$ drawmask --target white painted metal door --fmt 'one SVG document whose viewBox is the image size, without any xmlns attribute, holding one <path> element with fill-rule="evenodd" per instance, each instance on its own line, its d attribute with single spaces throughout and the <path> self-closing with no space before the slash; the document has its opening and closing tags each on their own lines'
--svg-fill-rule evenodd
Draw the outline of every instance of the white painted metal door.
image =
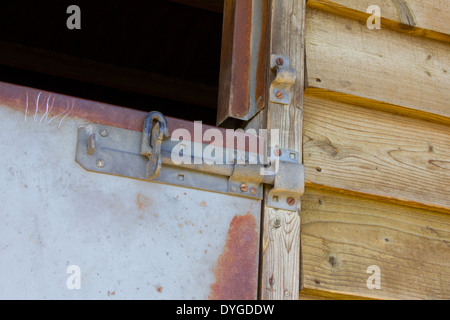
<svg viewBox="0 0 450 320">
<path fill-rule="evenodd" d="M 146 117 L 143 113 L 8 84 L 0 82 L 0 220 L 0 299 L 7 299 L 231 299 L 255 299 L 257 292 L 261 200 L 242 197 L 86 171 L 75 161 L 78 129 L 89 121 L 132 129 Z"/>
</svg>

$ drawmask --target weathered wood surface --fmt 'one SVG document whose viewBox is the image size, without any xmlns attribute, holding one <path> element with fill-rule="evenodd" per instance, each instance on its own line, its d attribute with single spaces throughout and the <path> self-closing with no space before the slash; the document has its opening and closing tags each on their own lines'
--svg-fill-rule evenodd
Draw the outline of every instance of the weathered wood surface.
<svg viewBox="0 0 450 320">
<path fill-rule="evenodd" d="M 450 25 L 447 20 L 450 15 L 450 2 L 446 0 L 437 0 L 433 1 L 425 0 L 381 0 L 377 1 L 369 0 L 308 0 L 308 7 L 322 10 L 331 13 L 343 16 L 366 23 L 369 16 L 373 15 L 367 13 L 367 9 L 372 5 L 376 5 L 380 8 L 381 18 L 381 27 L 412 35 L 425 37 L 446 42 L 450 42 Z"/>
<path fill-rule="evenodd" d="M 310 87 L 305 89 L 305 95 L 307 96 L 325 99 L 368 108 L 408 117 L 418 119 L 420 119 L 446 125 L 450 125 L 450 118 L 448 117 L 435 114 L 420 110 L 416 110 L 405 107 L 384 102 L 344 93 L 318 88 Z"/>
<path fill-rule="evenodd" d="M 317 10 L 308 8 L 306 22 L 306 48 L 307 86 L 325 90 L 323 95 L 336 93 L 334 98 L 338 99 L 341 93 L 379 101 L 380 103 L 396 105 L 423 113 L 434 114 L 441 118 L 450 118 L 450 44 L 417 37 L 413 37 L 390 30 L 385 29 L 377 30 L 370 30 L 360 22 Z"/>
<path fill-rule="evenodd" d="M 294 0 L 287 0 L 283 1 L 273 0 L 271 4 L 271 53 L 290 57 L 290 67 L 297 71 L 297 79 L 292 88 L 292 103 L 288 106 L 270 103 L 255 120 L 248 125 L 264 128 L 279 130 L 279 147 L 296 151 L 301 155 L 302 145 L 302 108 L 304 81 L 304 23 L 305 5 L 304 1 Z M 261 268 L 261 299 L 298 299 L 300 283 L 300 204 L 297 212 L 273 209 L 265 206 L 263 226 Z"/>
<path fill-rule="evenodd" d="M 412 118 L 313 97 L 304 96 L 304 162 L 306 170 L 306 184 L 320 188 L 338 189 L 344 192 L 363 194 L 389 201 L 395 201 L 418 207 L 426 207 L 450 213 L 450 127 Z"/>
<path fill-rule="evenodd" d="M 443 214 L 344 195 L 332 192 L 308 189 L 302 200 L 302 255 L 303 289 L 306 295 L 310 296 L 316 292 L 319 296 L 350 295 L 378 299 L 450 299 L 450 220 Z M 367 281 L 371 274 L 365 272 L 370 265 L 377 265 L 380 269 L 380 290 L 367 288 Z"/>
</svg>

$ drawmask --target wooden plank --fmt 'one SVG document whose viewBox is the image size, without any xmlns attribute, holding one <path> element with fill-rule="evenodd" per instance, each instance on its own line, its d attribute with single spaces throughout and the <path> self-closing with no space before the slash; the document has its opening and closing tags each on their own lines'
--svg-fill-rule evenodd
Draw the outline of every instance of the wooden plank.
<svg viewBox="0 0 450 320">
<path fill-rule="evenodd" d="M 313 97 L 305 96 L 304 105 L 304 161 L 306 173 L 306 185 L 337 190 L 353 193 L 363 193 L 369 196 L 382 198 L 388 201 L 400 202 L 417 207 L 432 208 L 444 212 L 450 212 L 450 127 L 412 118 Z"/>
<path fill-rule="evenodd" d="M 307 189 L 302 201 L 302 266 L 304 291 L 331 295 L 338 294 L 377 299 L 450 299 L 450 220 L 447 215 L 354 197 L 341 195 L 333 192 Z M 377 265 L 380 269 L 380 290 L 367 288 L 367 281 L 371 274 L 367 273 L 368 266 Z"/>
<path fill-rule="evenodd" d="M 305 89 L 305 95 L 313 97 L 321 98 L 333 101 L 345 103 L 386 112 L 409 117 L 428 121 L 446 125 L 450 125 L 450 118 L 420 110 L 415 110 L 401 106 L 362 97 L 334 91 L 318 88 L 309 87 Z"/>
<path fill-rule="evenodd" d="M 322 291 L 314 289 L 312 289 L 302 288 L 299 295 L 299 300 L 376 300 L 372 298 L 370 298 L 345 294 L 333 292 Z"/>
<path fill-rule="evenodd" d="M 184 80 L 129 68 L 119 67 L 114 65 L 68 55 L 6 42 L 0 41 L 0 64 L 64 78 L 81 81 L 136 93 L 150 95 L 177 101 L 185 102 L 207 107 L 216 108 L 217 104 L 218 87 Z"/>
<path fill-rule="evenodd" d="M 447 21 L 450 14 L 450 3 L 446 0 L 438 0 L 434 1 L 424 0 L 382 0 L 374 2 L 373 0 L 308 0 L 308 7 L 322 10 L 331 13 L 357 20 L 365 24 L 371 15 L 366 12 L 370 5 L 376 5 L 380 8 L 381 14 L 381 28 L 388 28 L 395 31 L 446 42 L 450 42 L 450 26 Z"/>
<path fill-rule="evenodd" d="M 296 70 L 297 78 L 292 90 L 292 100 L 290 106 L 268 103 L 265 109 L 250 123 L 249 127 L 267 128 L 270 136 L 270 129 L 279 129 L 279 147 L 300 152 L 301 158 L 302 142 L 302 128 L 303 114 L 302 110 L 304 81 L 304 27 L 305 1 L 293 0 L 278 1 L 272 0 L 270 14 L 271 33 L 270 38 L 271 46 L 270 53 L 287 56 L 290 60 L 290 67 Z M 288 300 L 297 299 L 300 286 L 300 204 L 298 204 L 298 212 L 292 212 L 284 210 L 277 210 L 264 206 L 261 262 L 260 266 L 261 280 L 260 299 L 267 299 Z"/>
<path fill-rule="evenodd" d="M 376 30 L 370 30 L 359 22 L 309 8 L 307 12 L 306 29 L 307 86 L 322 89 L 328 92 L 337 92 L 378 101 L 383 103 L 401 106 L 413 110 L 434 114 L 440 117 L 450 117 L 450 45 L 445 43 L 417 37 L 412 37 L 386 29 Z"/>
</svg>

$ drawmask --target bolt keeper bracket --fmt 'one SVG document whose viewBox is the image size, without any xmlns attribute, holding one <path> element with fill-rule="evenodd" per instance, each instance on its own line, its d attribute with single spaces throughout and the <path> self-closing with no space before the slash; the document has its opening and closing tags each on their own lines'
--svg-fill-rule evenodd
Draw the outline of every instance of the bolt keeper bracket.
<svg viewBox="0 0 450 320">
<path fill-rule="evenodd" d="M 296 80 L 296 76 L 295 69 L 289 67 L 289 58 L 285 56 L 271 54 L 270 68 L 275 72 L 275 76 L 271 83 L 270 90 L 270 102 L 285 105 L 289 105 L 291 101 L 291 94 L 290 90 L 292 86 Z"/>
<path fill-rule="evenodd" d="M 291 211 L 297 211 L 299 201 L 304 192 L 305 178 L 305 172 L 304 165 L 299 163 L 288 161 L 279 161 L 277 173 L 275 175 L 273 188 L 268 192 L 266 204 L 269 207 Z"/>
<path fill-rule="evenodd" d="M 243 191 L 238 187 L 244 185 L 249 189 L 258 190 L 259 195 L 260 186 L 264 183 L 268 186 L 274 185 L 267 194 L 266 206 L 296 212 L 297 210 L 299 201 L 304 192 L 305 178 L 305 169 L 303 164 L 299 163 L 299 153 L 291 150 L 275 148 L 271 149 L 270 166 L 266 167 L 260 165 L 244 164 L 235 163 L 232 174 L 228 180 L 228 192 L 237 194 Z M 279 155 L 275 155 L 275 149 L 279 152 Z"/>
</svg>

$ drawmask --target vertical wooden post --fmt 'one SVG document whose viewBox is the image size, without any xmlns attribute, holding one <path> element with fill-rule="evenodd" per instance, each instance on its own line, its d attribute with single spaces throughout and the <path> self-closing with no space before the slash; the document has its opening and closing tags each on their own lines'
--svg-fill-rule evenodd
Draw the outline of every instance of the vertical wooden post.
<svg viewBox="0 0 450 320">
<path fill-rule="evenodd" d="M 304 72 L 304 25 L 306 1 L 302 0 L 272 0 L 270 14 L 270 54 L 282 55 L 290 58 L 289 67 L 296 71 L 296 81 L 291 90 L 292 97 L 290 105 L 285 105 L 268 102 L 266 109 L 254 120 L 266 125 L 269 133 L 271 129 L 278 129 L 280 138 L 279 148 L 298 151 L 302 162 L 302 132 L 303 110 Z M 260 295 L 260 299 L 298 299 L 300 287 L 300 204 L 298 204 L 298 212 L 293 212 L 274 209 L 264 206 L 264 217 L 263 221 Z M 256 124 L 250 122 L 250 127 Z"/>
</svg>

